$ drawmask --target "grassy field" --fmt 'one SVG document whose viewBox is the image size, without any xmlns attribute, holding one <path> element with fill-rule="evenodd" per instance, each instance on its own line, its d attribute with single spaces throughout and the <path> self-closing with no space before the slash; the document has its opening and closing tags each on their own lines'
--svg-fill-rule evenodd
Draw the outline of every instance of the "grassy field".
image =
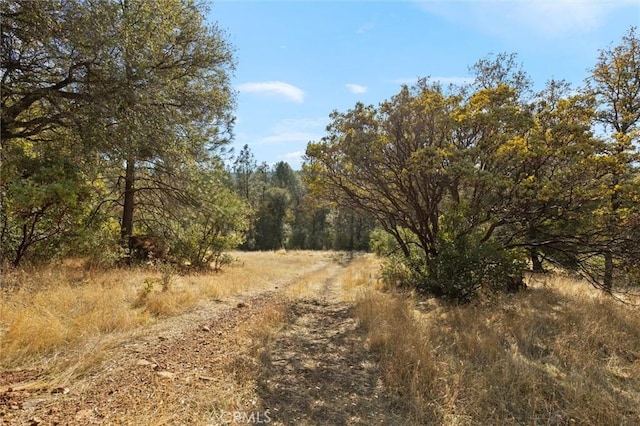
<svg viewBox="0 0 640 426">
<path fill-rule="evenodd" d="M 628 425 L 640 423 L 640 310 L 600 295 L 586 284 L 563 276 L 538 277 L 528 291 L 515 295 L 490 297 L 465 306 L 453 306 L 404 294 L 380 291 L 375 280 L 366 279 L 371 268 L 363 264 L 360 273 L 353 271 L 352 293 L 356 295 L 356 313 L 367 334 L 370 347 L 377 355 L 383 371 L 386 384 L 416 424 L 521 424 L 546 425 L 553 424 Z"/>
<path fill-rule="evenodd" d="M 59 265 L 14 271 L 2 277 L 0 304 L 0 368 L 27 366 L 31 362 L 41 362 L 42 357 L 56 358 L 58 354 L 76 349 L 104 335 L 136 329 L 170 316 L 175 316 L 210 300 L 257 291 L 280 281 L 291 280 L 328 257 L 326 252 L 270 252 L 266 253 L 234 253 L 235 263 L 221 272 L 181 276 L 166 269 L 144 268 L 105 270 L 87 270 L 82 267 L 82 262 L 71 260 Z"/>
<path fill-rule="evenodd" d="M 291 349 L 284 330 L 303 332 L 307 320 L 326 321 L 327 335 L 331 335 L 331 324 L 347 324 L 346 319 L 331 319 L 339 305 L 351 305 L 363 344 L 377 362 L 389 405 L 409 424 L 483 425 L 490 424 L 564 425 L 568 424 L 627 425 L 640 424 L 640 309 L 601 295 L 588 285 L 560 275 L 550 275 L 530 281 L 529 289 L 519 294 L 486 296 L 468 305 L 456 306 L 384 288 L 378 279 L 379 261 L 374 255 L 357 256 L 347 265 L 345 256 L 307 252 L 235 253 L 236 262 L 221 273 L 181 276 L 166 270 L 141 269 L 104 271 L 83 269 L 77 261 L 38 269 L 16 271 L 3 277 L 0 305 L 0 372 L 36 368 L 48 370 L 58 383 L 72 383 L 74 379 L 102 374 L 114 346 L 146 334 L 154 324 L 179 324 L 190 333 L 191 354 L 185 354 L 184 343 L 166 341 L 172 352 L 158 362 L 186 379 L 165 383 L 146 372 L 164 398 L 163 417 L 197 421 L 211 418 L 211 407 L 221 410 L 266 408 L 261 401 L 261 382 L 274 372 L 274 353 Z M 213 350 L 195 324 L 177 321 L 187 314 L 224 298 L 230 320 L 218 319 L 224 344 L 205 356 L 204 349 Z M 140 409 L 129 418 L 156 425 L 158 410 L 138 402 Z M 192 374 L 187 365 L 209 365 L 205 379 L 185 380 Z M 243 302 L 264 291 L 270 292 L 261 304 L 241 309 Z M 137 369 L 134 352 L 119 366 L 126 381 L 128 364 Z M 189 412 L 182 401 L 192 400 Z M 291 317 L 292 307 L 299 318 Z"/>
</svg>

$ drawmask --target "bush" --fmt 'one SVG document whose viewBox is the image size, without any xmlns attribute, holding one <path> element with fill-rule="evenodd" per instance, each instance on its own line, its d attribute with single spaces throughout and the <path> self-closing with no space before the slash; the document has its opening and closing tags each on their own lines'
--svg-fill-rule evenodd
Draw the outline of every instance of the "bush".
<svg viewBox="0 0 640 426">
<path fill-rule="evenodd" d="M 381 266 L 381 276 L 382 282 L 388 286 L 402 288 L 419 288 L 419 282 L 418 277 L 407 265 L 406 259 L 400 256 L 392 255 L 385 258 Z"/>
<path fill-rule="evenodd" d="M 173 255 L 180 259 L 186 259 L 194 269 L 206 269 L 211 268 L 218 271 L 221 267 L 231 263 L 232 257 L 225 252 L 236 247 L 243 241 L 239 232 L 231 232 L 226 234 L 221 231 L 216 230 L 206 233 L 199 229 L 188 229 L 179 234 L 174 242 Z"/>
<path fill-rule="evenodd" d="M 169 224 L 169 233 L 173 244 L 171 252 L 174 257 L 187 260 L 195 269 L 205 269 L 212 268 L 216 270 L 229 263 L 228 256 L 224 253 L 237 247 L 244 241 L 244 235 L 248 227 L 248 205 L 230 190 L 215 183 L 207 184 L 205 180 L 200 186 L 205 190 L 196 204 L 180 215 L 181 220 Z"/>
<path fill-rule="evenodd" d="M 479 237 L 472 234 L 449 240 L 440 238 L 438 254 L 429 258 L 417 250 L 412 251 L 409 257 L 394 255 L 389 256 L 383 264 L 382 278 L 385 283 L 396 286 L 409 287 L 439 297 L 460 302 L 467 302 L 474 298 L 480 290 L 495 291 L 510 291 L 519 289 L 522 282 L 522 272 L 526 266 L 524 253 L 513 250 L 506 250 L 496 241 L 481 242 Z M 383 244 L 375 246 L 381 248 Z M 378 238 L 376 242 L 383 241 Z"/>
<path fill-rule="evenodd" d="M 481 289 L 492 291 L 510 291 L 522 281 L 522 272 L 525 266 L 523 254 L 503 249 L 496 241 L 481 242 L 477 239 L 466 237 L 461 237 L 451 242 L 443 242 L 437 256 L 429 262 L 426 284 L 426 288 L 449 299 L 467 301 L 474 297 Z"/>
<path fill-rule="evenodd" d="M 399 246 L 395 240 L 390 234 L 379 228 L 377 228 L 371 232 L 370 237 L 370 247 L 373 252 L 379 256 L 388 256 L 395 252 L 399 251 Z"/>
</svg>

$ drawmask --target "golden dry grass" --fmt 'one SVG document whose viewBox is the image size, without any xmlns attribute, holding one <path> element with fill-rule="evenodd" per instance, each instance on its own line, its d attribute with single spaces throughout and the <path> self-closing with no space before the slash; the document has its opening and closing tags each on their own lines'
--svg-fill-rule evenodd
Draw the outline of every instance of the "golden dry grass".
<svg viewBox="0 0 640 426">
<path fill-rule="evenodd" d="M 339 296 L 344 300 L 350 302 L 354 302 L 359 299 L 360 294 L 364 291 L 374 290 L 382 290 L 385 286 L 379 278 L 379 273 L 381 265 L 381 259 L 377 256 L 373 254 L 365 254 L 359 256 L 352 261 L 347 268 L 345 268 L 339 277 L 339 281 L 342 292 Z"/>
<path fill-rule="evenodd" d="M 599 295 L 590 290 L 587 284 L 556 277 L 521 294 L 495 297 L 466 306 L 451 306 L 402 294 L 385 293 L 375 290 L 375 280 L 369 279 L 368 289 L 361 277 L 357 286 L 357 315 L 380 362 L 386 384 L 416 424 L 464 424 L 474 425 L 497 424 L 635 424 L 640 422 L 640 313 L 637 309 Z M 365 276 L 370 269 L 363 265 Z"/>
<path fill-rule="evenodd" d="M 184 415 L 198 423 L 235 410 L 262 410 L 269 407 L 246 405 L 256 400 L 261 370 L 269 365 L 269 348 L 288 319 L 288 306 L 300 299 L 319 295 L 328 279 L 338 279 L 343 294 L 330 293 L 355 304 L 357 318 L 378 361 L 387 390 L 396 397 L 397 410 L 416 424 L 635 424 L 640 422 L 640 311 L 600 295 L 585 284 L 560 276 L 549 276 L 518 295 L 489 297 L 466 306 L 453 306 L 407 294 L 385 291 L 377 278 L 379 259 L 370 255 L 356 257 L 346 269 L 326 265 L 337 260 L 327 253 L 281 252 L 275 253 L 236 253 L 237 262 L 219 274 L 173 275 L 165 292 L 162 271 L 147 269 L 88 271 L 70 264 L 15 272 L 3 278 L 4 293 L 0 297 L 0 368 L 29 368 L 34 365 L 56 374 L 55 382 L 62 386 L 100 367 L 123 332 L 144 334 L 147 326 L 169 316 L 180 314 L 210 300 L 249 295 L 280 286 L 282 296 L 270 296 L 264 305 L 241 309 L 246 317 L 226 337 L 224 353 L 218 354 L 220 370 L 207 381 L 197 381 L 199 392 Z M 158 380 L 156 393 L 166 392 L 166 407 L 136 417 L 140 424 L 156 424 L 164 415 L 168 422 L 188 408 L 178 401 L 169 405 L 171 386 Z M 46 366 L 54 363 L 63 364 L 54 370 Z"/>
<path fill-rule="evenodd" d="M 60 354 L 83 346 L 100 336 L 139 328 L 160 318 L 179 314 L 193 308 L 199 303 L 208 299 L 217 299 L 264 289 L 278 283 L 293 280 L 329 259 L 329 254 L 320 252 L 284 252 L 280 253 L 234 253 L 236 263 L 219 273 L 205 273 L 183 276 L 152 268 L 104 270 L 85 270 L 77 260 L 58 265 L 14 271 L 3 276 L 0 297 L 0 368 L 21 367 L 40 360 L 43 356 L 56 357 Z M 163 292 L 163 281 L 170 284 Z"/>
</svg>

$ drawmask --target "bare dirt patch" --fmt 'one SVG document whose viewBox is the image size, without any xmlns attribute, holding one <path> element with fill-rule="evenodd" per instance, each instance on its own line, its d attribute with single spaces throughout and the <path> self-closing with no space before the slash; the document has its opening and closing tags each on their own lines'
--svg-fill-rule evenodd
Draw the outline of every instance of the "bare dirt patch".
<svg viewBox="0 0 640 426">
<path fill-rule="evenodd" d="M 0 395 L 0 421 L 6 424 L 63 424 L 68 425 L 107 424 L 216 424 L 215 412 L 230 408 L 222 406 L 220 401 L 232 402 L 243 392 L 242 384 L 237 382 L 232 364 L 243 355 L 236 341 L 238 327 L 258 312 L 262 306 L 273 298 L 273 293 L 244 298 L 242 303 L 220 303 L 206 319 L 196 315 L 186 315 L 178 319 L 182 326 L 178 328 L 159 327 L 152 333 L 126 343 L 112 351 L 98 373 L 67 386 L 68 392 L 54 392 L 55 387 L 35 388 L 29 392 L 8 388 Z M 185 321 L 189 316 L 197 321 Z"/>
</svg>

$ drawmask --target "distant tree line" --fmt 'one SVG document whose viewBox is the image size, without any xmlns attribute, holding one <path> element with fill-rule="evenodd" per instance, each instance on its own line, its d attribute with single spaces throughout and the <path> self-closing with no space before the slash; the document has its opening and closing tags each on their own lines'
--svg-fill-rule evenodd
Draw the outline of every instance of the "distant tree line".
<svg viewBox="0 0 640 426">
<path fill-rule="evenodd" d="M 236 157 L 231 169 L 236 192 L 250 207 L 249 226 L 244 243 L 239 247 L 246 250 L 266 250 L 291 249 L 369 251 L 369 235 L 376 225 L 373 217 L 365 212 L 360 212 L 348 206 L 343 207 L 333 203 L 326 203 L 311 195 L 301 172 L 295 171 L 285 162 L 279 162 L 271 167 L 265 163 L 258 165 L 249 147 L 246 144 Z"/>
<path fill-rule="evenodd" d="M 348 206 L 371 215 L 385 232 L 374 243 L 376 250 L 391 256 L 385 272 L 388 278 L 443 297 L 467 301 L 483 288 L 518 289 L 526 263 L 539 272 L 544 262 L 577 272 L 609 293 L 617 286 L 640 283 L 640 158 L 638 154 L 640 138 L 640 43 L 633 27 L 624 36 L 620 45 L 603 50 L 583 87 L 574 88 L 564 81 L 549 81 L 543 90 L 534 93 L 532 83 L 513 55 L 502 54 L 478 61 L 471 69 L 476 77 L 470 85 L 444 87 L 426 78 L 376 106 L 360 104 L 345 112 L 333 112 L 326 138 L 308 145 L 304 170 L 313 193 L 340 206 Z"/>
</svg>

